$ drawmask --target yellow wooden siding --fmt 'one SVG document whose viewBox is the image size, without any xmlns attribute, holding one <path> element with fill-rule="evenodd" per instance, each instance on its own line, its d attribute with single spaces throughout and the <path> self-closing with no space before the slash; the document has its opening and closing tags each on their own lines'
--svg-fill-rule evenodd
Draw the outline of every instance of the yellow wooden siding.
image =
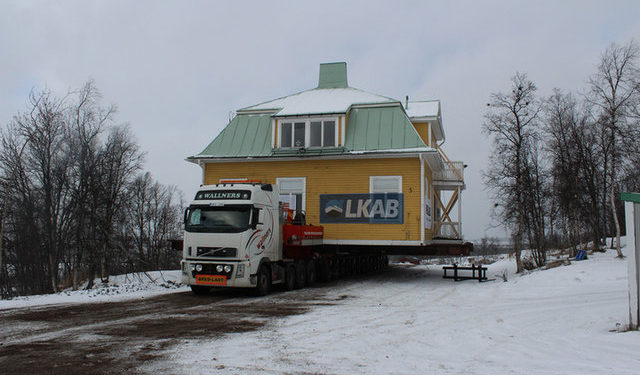
<svg viewBox="0 0 640 375">
<path fill-rule="evenodd" d="M 431 139 L 432 141 L 430 147 L 435 148 L 437 143 L 437 138 L 436 140 L 435 134 L 432 126 L 431 135 Z"/>
<path fill-rule="evenodd" d="M 402 191 L 404 195 L 404 224 L 323 224 L 326 239 L 357 240 L 381 240 L 420 241 L 420 167 L 418 158 L 398 158 L 394 159 L 363 159 L 329 160 L 264 161 L 217 163 L 207 163 L 205 169 L 205 184 L 217 184 L 221 178 L 244 178 L 260 180 L 265 183 L 275 183 L 277 177 L 306 177 L 306 217 L 308 223 L 319 225 L 319 194 L 369 193 L 369 176 L 402 175 Z"/>
<path fill-rule="evenodd" d="M 418 133 L 425 145 L 430 146 L 428 143 L 429 142 L 428 135 L 428 124 L 426 123 L 412 123 L 412 124 Z"/>
</svg>

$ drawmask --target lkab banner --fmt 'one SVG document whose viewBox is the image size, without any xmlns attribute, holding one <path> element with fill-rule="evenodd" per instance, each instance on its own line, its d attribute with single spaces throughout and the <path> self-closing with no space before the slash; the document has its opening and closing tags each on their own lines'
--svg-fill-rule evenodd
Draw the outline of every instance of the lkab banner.
<svg viewBox="0 0 640 375">
<path fill-rule="evenodd" d="M 371 194 L 320 194 L 320 223 L 365 223 L 388 224 L 402 224 L 404 217 L 404 199 L 402 193 L 375 193 Z"/>
</svg>

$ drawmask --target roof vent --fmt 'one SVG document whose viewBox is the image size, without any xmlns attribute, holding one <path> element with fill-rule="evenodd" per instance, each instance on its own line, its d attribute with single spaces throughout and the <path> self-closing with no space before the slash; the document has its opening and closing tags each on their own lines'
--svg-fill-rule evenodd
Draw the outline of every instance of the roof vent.
<svg viewBox="0 0 640 375">
<path fill-rule="evenodd" d="M 347 73 L 346 62 L 337 62 L 335 63 L 326 63 L 320 64 L 319 81 L 318 88 L 322 89 L 331 88 L 348 88 L 347 79 Z"/>
</svg>

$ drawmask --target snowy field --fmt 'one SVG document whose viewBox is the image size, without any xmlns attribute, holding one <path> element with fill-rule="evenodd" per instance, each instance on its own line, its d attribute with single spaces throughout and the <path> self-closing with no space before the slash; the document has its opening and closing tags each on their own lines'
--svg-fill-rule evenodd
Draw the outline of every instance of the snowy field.
<svg viewBox="0 0 640 375">
<path fill-rule="evenodd" d="M 510 274 L 507 283 L 500 278 L 488 283 L 473 281 L 456 282 L 442 279 L 441 266 L 395 265 L 383 282 L 349 281 L 330 287 L 325 298 L 343 300 L 335 306 L 322 306 L 307 313 L 279 320 L 259 331 L 232 335 L 207 341 L 187 342 L 173 350 L 165 363 L 150 364 L 143 369 L 151 372 L 163 368 L 179 374 L 203 374 L 212 372 L 225 374 L 490 374 L 640 374 L 640 332 L 617 332 L 617 327 L 626 324 L 628 309 L 626 262 L 614 258 L 615 253 L 610 251 L 570 265 L 515 276 L 513 261 L 505 259 L 489 266 L 488 276 L 501 275 L 506 269 Z"/>
<path fill-rule="evenodd" d="M 427 265 L 395 264 L 383 275 L 343 280 L 326 285 L 292 292 L 280 292 L 263 298 L 233 297 L 217 301 L 210 297 L 215 306 L 231 307 L 241 314 L 244 306 L 271 305 L 278 309 L 284 301 L 309 304 L 309 310 L 301 314 L 273 316 L 259 329 L 190 338 L 175 337 L 176 344 L 158 350 L 163 354 L 140 364 L 139 373 L 200 374 L 583 374 L 640 374 L 640 332 L 623 332 L 628 310 L 626 261 L 616 259 L 614 250 L 603 254 L 594 254 L 584 261 L 521 275 L 514 275 L 515 265 L 511 259 L 503 259 L 489 266 L 488 276 L 497 280 L 485 282 L 443 280 L 441 266 Z M 102 286 L 92 291 L 65 292 L 49 296 L 33 296 L 0 302 L 0 309 L 47 305 L 149 298 L 153 295 L 182 292 L 188 289 L 178 285 L 178 271 L 112 277 L 110 286 Z M 509 274 L 507 283 L 500 277 L 505 271 Z"/>
</svg>

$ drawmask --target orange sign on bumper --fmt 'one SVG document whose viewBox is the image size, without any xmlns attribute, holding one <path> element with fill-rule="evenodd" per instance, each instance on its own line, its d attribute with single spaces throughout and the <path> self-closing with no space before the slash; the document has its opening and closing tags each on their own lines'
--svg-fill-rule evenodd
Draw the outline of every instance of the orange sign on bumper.
<svg viewBox="0 0 640 375">
<path fill-rule="evenodd" d="M 196 284 L 203 285 L 226 285 L 227 277 L 223 275 L 196 275 Z"/>
</svg>

